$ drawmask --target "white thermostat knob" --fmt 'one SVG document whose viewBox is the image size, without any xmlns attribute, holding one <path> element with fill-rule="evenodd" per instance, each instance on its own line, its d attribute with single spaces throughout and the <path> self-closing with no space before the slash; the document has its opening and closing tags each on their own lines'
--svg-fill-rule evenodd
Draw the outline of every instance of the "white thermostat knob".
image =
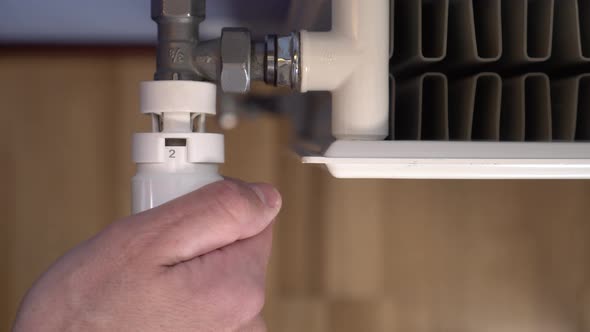
<svg viewBox="0 0 590 332">
<path fill-rule="evenodd" d="M 222 179 L 218 172 L 218 165 L 224 162 L 224 135 L 205 132 L 205 116 L 215 114 L 216 86 L 212 83 L 188 81 L 150 81 L 141 83 L 141 112 L 153 116 L 153 127 L 151 133 L 138 133 L 134 135 L 132 157 L 137 166 L 136 174 L 132 180 L 132 212 L 137 213 L 157 206 L 211 183 Z"/>
</svg>

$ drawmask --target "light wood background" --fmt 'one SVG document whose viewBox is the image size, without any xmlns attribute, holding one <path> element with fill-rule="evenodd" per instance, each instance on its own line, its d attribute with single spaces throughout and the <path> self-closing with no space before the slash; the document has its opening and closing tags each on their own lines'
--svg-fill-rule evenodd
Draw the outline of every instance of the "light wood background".
<svg viewBox="0 0 590 332">
<path fill-rule="evenodd" d="M 284 119 L 263 116 L 241 122 L 237 129 L 227 133 L 227 163 L 223 168 L 224 175 L 277 184 L 284 196 L 284 206 L 277 228 L 268 285 L 268 298 L 265 314 L 271 331 L 386 331 L 425 332 L 438 331 L 567 332 L 590 331 L 590 181 L 396 181 L 336 180 L 318 167 L 301 165 L 289 152 L 289 123 Z M 146 130 L 148 121 L 138 114 L 138 82 L 152 77 L 153 53 L 145 50 L 6 50 L 0 51 L 0 164 L 0 330 L 8 331 L 21 295 L 47 266 L 65 251 L 129 211 L 129 181 L 134 169 L 130 159 L 130 137 L 134 131 Z"/>
</svg>

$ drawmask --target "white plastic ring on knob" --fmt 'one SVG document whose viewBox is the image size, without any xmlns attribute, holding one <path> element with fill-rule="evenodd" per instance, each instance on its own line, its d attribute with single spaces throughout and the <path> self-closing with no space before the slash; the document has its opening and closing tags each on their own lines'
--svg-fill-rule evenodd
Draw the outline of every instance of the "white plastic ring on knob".
<svg viewBox="0 0 590 332">
<path fill-rule="evenodd" d="M 215 84 L 206 82 L 186 81 L 145 81 L 140 83 L 140 105 L 141 113 L 154 113 L 158 114 L 166 112 L 173 112 L 211 114 L 216 114 L 216 88 Z"/>
<path fill-rule="evenodd" d="M 186 153 L 186 161 L 190 163 L 224 163 L 224 135 L 213 133 L 135 133 L 133 138 L 132 160 L 137 163 L 165 163 L 167 159 L 167 154 L 166 139 L 180 139 L 185 141 Z"/>
</svg>

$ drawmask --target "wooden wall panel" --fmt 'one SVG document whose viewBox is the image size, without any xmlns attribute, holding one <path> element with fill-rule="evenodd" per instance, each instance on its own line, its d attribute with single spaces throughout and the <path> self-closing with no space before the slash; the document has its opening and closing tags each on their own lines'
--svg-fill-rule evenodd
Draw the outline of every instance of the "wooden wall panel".
<svg viewBox="0 0 590 332">
<path fill-rule="evenodd" d="M 289 125 L 286 119 L 262 116 L 241 122 L 237 129 L 227 133 L 227 163 L 222 168 L 225 176 L 275 183 L 284 195 L 284 207 L 275 229 L 275 240 L 268 281 L 268 304 L 264 312 L 271 331 L 392 331 L 415 332 L 446 331 L 460 332 L 483 331 L 521 332 L 534 331 L 590 332 L 590 181 L 418 181 L 336 180 L 319 167 L 301 164 L 288 150 Z M 138 114 L 138 81 L 150 78 L 154 61 L 150 51 L 119 50 L 106 52 L 61 52 L 4 51 L 0 56 L 0 221 L 0 249 L 3 265 L 0 277 L 0 331 L 8 330 L 20 298 L 35 278 L 66 250 L 129 211 L 129 180 L 134 171 L 130 158 L 130 138 L 133 132 L 147 130 L 149 120 Z"/>
</svg>

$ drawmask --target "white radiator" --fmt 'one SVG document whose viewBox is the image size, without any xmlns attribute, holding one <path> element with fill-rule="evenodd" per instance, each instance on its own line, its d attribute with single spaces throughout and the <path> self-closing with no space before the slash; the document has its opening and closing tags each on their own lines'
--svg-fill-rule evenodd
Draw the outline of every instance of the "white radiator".
<svg viewBox="0 0 590 332">
<path fill-rule="evenodd" d="M 390 100 L 390 135 L 386 141 L 333 141 L 302 152 L 304 162 L 325 164 L 336 177 L 351 178 L 590 178 L 590 0 L 396 0 L 391 2 L 392 8 L 390 41 L 392 48 L 389 70 L 391 79 Z"/>
</svg>

